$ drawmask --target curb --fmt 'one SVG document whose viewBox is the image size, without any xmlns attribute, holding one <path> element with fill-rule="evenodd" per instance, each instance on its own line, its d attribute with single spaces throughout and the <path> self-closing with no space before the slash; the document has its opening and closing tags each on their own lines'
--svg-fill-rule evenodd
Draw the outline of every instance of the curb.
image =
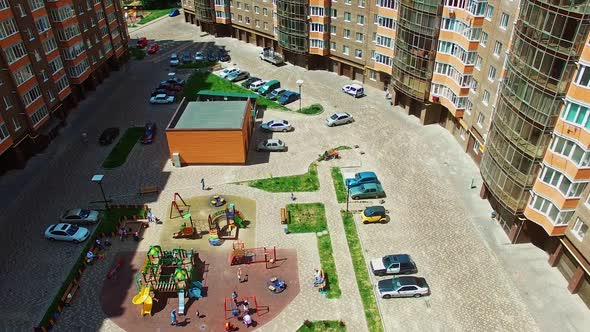
<svg viewBox="0 0 590 332">
<path fill-rule="evenodd" d="M 128 26 L 128 31 L 130 34 L 135 32 L 150 25 L 160 21 L 166 18 L 169 18 L 167 14 L 163 16 L 141 25 L 138 24 L 138 27 L 133 28 Z M 134 30 L 131 30 L 132 29 Z"/>
</svg>

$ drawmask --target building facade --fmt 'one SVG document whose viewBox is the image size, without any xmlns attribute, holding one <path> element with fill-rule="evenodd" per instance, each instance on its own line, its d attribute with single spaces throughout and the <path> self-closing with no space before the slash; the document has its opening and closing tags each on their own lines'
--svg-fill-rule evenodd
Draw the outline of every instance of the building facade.
<svg viewBox="0 0 590 332">
<path fill-rule="evenodd" d="M 84 97 L 85 92 L 95 87 L 114 68 L 118 68 L 120 62 L 125 59 L 129 37 L 120 2 L 111 0 L 76 0 L 54 1 L 32 0 L 0 0 L 0 63 L 2 69 L 0 73 L 0 91 L 2 102 L 0 113 L 0 173 L 12 168 L 23 167 L 27 159 L 47 146 L 72 107 Z"/>
</svg>

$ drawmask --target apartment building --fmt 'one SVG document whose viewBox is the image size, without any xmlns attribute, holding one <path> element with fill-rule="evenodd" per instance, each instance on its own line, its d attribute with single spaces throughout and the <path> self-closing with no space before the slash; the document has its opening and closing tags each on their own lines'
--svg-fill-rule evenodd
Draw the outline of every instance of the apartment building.
<svg viewBox="0 0 590 332">
<path fill-rule="evenodd" d="M 2 102 L 0 113 L 0 174 L 9 169 L 23 167 L 28 158 L 45 148 L 74 105 L 84 97 L 86 91 L 91 90 L 113 69 L 118 68 L 120 62 L 126 59 L 128 36 L 120 2 L 111 0 L 68 0 L 60 1 L 26 0 L 0 0 L 0 65 L 0 91 Z"/>
</svg>

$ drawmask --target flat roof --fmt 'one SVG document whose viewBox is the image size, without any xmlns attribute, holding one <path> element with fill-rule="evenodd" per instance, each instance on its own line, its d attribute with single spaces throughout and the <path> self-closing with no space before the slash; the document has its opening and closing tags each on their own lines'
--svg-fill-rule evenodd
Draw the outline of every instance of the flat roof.
<svg viewBox="0 0 590 332">
<path fill-rule="evenodd" d="M 197 102 L 188 102 L 182 113 L 172 128 L 181 129 L 241 129 L 246 111 L 247 100 L 239 101 L 219 101 Z"/>
<path fill-rule="evenodd" d="M 208 90 L 202 90 L 197 93 L 198 96 L 212 96 L 233 97 L 239 97 L 256 99 L 260 96 L 254 93 L 239 93 L 223 92 Z"/>
</svg>

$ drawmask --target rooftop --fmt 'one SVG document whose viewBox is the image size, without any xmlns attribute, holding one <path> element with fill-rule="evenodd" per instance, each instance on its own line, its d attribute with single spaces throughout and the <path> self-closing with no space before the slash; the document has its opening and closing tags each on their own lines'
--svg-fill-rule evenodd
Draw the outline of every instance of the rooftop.
<svg viewBox="0 0 590 332">
<path fill-rule="evenodd" d="M 243 123 L 248 101 L 242 100 L 240 101 L 219 101 L 197 102 L 188 102 L 183 110 L 179 110 L 179 114 L 176 121 L 172 121 L 170 128 L 183 129 L 241 129 Z"/>
</svg>

